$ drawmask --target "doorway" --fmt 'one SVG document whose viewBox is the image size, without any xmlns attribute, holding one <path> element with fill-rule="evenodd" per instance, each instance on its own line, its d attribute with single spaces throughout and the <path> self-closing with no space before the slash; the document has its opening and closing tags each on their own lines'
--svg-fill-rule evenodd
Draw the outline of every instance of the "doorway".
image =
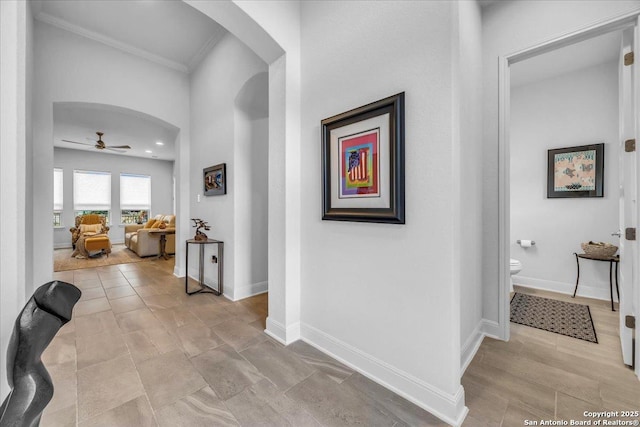
<svg viewBox="0 0 640 427">
<path fill-rule="evenodd" d="M 545 263 L 543 253 L 549 252 L 550 243 L 541 229 L 543 212 L 534 212 L 528 228 L 523 225 L 524 221 L 511 224 L 513 202 L 522 202 L 519 192 L 514 198 L 514 190 L 524 190 L 520 177 L 532 175 L 530 170 L 539 170 L 540 164 L 544 165 L 543 181 L 538 192 L 530 196 L 539 199 L 535 209 L 540 209 L 544 202 L 564 202 L 571 201 L 588 202 L 588 200 L 551 200 L 546 198 L 546 150 L 540 150 L 529 159 L 530 168 L 525 167 L 526 163 L 511 163 L 511 151 L 522 152 L 513 143 L 524 135 L 520 121 L 523 116 L 520 111 L 515 114 L 513 109 L 520 101 L 513 98 L 519 91 L 513 89 L 512 80 L 520 78 L 516 73 L 519 67 L 524 70 L 529 59 L 533 63 L 541 60 L 543 54 L 556 55 L 556 59 L 561 57 L 561 48 L 579 49 L 581 45 L 600 42 L 615 38 L 621 39 L 620 35 L 624 30 L 633 33 L 638 13 L 625 16 L 615 20 L 596 25 L 524 50 L 512 55 L 500 57 L 500 172 L 499 176 L 500 188 L 500 277 L 500 321 L 502 328 L 502 338 L 506 340 L 510 339 L 510 261 L 514 253 L 524 257 L 522 268 L 525 274 L 528 261 L 532 271 Z M 629 254 L 626 258 L 622 252 L 623 273 L 627 268 L 627 274 L 621 274 L 623 283 L 621 293 L 623 297 L 621 307 L 620 341 L 617 346 L 623 350 L 625 363 L 631 364 L 632 354 L 631 335 L 632 331 L 624 326 L 625 317 L 633 312 L 633 306 L 637 307 L 638 292 L 637 273 L 631 274 L 635 257 L 634 243 L 619 245 Z M 622 163 L 618 158 L 617 150 L 621 138 L 627 138 L 622 128 L 618 131 L 616 114 L 614 128 L 605 160 L 609 166 L 604 169 L 609 172 L 610 184 L 616 184 L 616 176 L 611 177 Z M 523 275 L 530 287 L 553 289 L 567 293 L 560 281 L 537 279 Z M 609 188 L 609 210 L 608 216 L 615 219 L 617 215 L 615 208 L 617 198 L 615 185 Z M 516 245 L 516 240 L 540 240 L 541 237 L 546 250 L 538 245 L 525 248 Z M 610 230 L 600 230 L 596 240 L 618 240 L 608 235 L 617 231 L 617 225 Z M 561 140 L 553 142 L 553 148 L 582 144 L 567 142 L 571 138 L 557 134 Z M 630 210 L 622 221 L 626 226 L 637 221 L 637 213 Z M 624 187 L 630 195 L 629 188 L 635 190 L 636 174 L 632 182 L 627 179 Z M 572 281 L 567 279 L 571 262 L 564 266 L 564 285 Z M 601 294 L 590 296 L 602 297 L 602 291 L 610 292 L 606 289 L 584 289 Z M 610 66 L 607 71 L 609 76 L 617 76 L 617 70 Z M 564 111 L 556 115 L 569 117 L 575 111 Z M 550 111 L 528 111 L 529 115 L 542 114 Z M 580 241 L 570 243 L 577 246 L 575 252 L 581 252 L 579 245 Z M 564 236 L 562 227 L 554 232 L 560 236 Z M 619 56 L 621 51 L 620 42 L 614 56 Z M 519 233 L 526 233 L 526 235 L 512 235 L 512 231 Z M 626 83 L 631 94 L 630 79 Z M 587 208 L 585 215 L 593 214 Z M 574 259 L 571 266 L 575 269 L 576 264 Z M 592 71 L 602 74 L 603 70 Z M 536 185 L 540 184 L 541 179 L 537 179 Z M 570 262 L 573 254 L 569 252 Z M 583 130 L 589 130 L 587 124 Z M 514 183 L 520 188 L 513 188 Z M 606 271 L 602 276 L 606 279 Z M 634 128 L 631 135 L 636 133 Z M 558 67 L 559 60 L 555 60 Z M 591 267 L 593 272 L 597 271 Z M 617 89 L 615 93 L 617 99 Z"/>
</svg>

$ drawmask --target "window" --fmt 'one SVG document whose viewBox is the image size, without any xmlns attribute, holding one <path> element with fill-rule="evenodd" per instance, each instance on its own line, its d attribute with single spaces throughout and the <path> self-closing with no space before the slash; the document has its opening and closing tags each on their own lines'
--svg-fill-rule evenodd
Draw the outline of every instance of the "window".
<svg viewBox="0 0 640 427">
<path fill-rule="evenodd" d="M 108 172 L 86 171 L 74 170 L 74 185 L 73 190 L 75 215 L 93 214 L 97 214 L 105 216 L 109 225 L 110 221 L 111 195 L 111 174 Z"/>
<path fill-rule="evenodd" d="M 54 168 L 53 173 L 53 184 L 54 188 L 53 207 L 53 227 L 62 227 L 63 195 L 63 170 L 58 168 Z"/>
<path fill-rule="evenodd" d="M 151 199 L 151 177 L 146 175 L 128 174 L 120 174 L 120 197 L 121 219 L 121 224 L 130 224 L 141 223 L 149 219 Z"/>
</svg>

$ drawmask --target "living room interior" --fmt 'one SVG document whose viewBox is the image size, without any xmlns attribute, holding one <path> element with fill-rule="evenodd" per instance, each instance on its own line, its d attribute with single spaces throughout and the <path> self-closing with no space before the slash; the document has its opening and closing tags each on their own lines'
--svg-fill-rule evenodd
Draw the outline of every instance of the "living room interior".
<svg viewBox="0 0 640 427">
<path fill-rule="evenodd" d="M 59 174 L 59 179 L 54 178 L 54 271 L 60 271 L 92 265 L 117 264 L 119 260 L 136 260 L 133 254 L 121 255 L 127 247 L 139 257 L 158 256 L 159 235 L 147 235 L 138 241 L 129 239 L 125 242 L 126 226 L 145 224 L 158 214 L 169 215 L 175 211 L 174 162 L 175 151 L 174 142 L 177 136 L 177 130 L 169 125 L 128 110 L 101 105 L 79 103 L 56 103 L 53 108 L 54 122 L 54 175 Z M 98 253 L 91 258 L 97 262 L 75 260 L 83 255 L 71 256 L 75 247 L 70 229 L 80 227 L 75 224 L 76 218 L 85 214 L 98 214 L 104 217 L 109 228 L 106 233 L 112 247 L 112 259 L 106 260 Z M 170 240 L 170 254 L 175 253 L 175 236 L 167 236 Z M 105 149 L 95 143 L 97 138 L 104 138 L 108 143 Z M 109 148 L 114 147 L 132 147 L 127 149 Z"/>
<path fill-rule="evenodd" d="M 159 425 L 195 415 L 187 408 L 203 403 L 210 415 L 230 424 L 314 422 L 333 426 L 343 416 L 392 424 L 461 425 L 464 419 L 477 424 L 579 414 L 587 407 L 629 406 L 615 396 L 636 396 L 638 383 L 632 373 L 582 356 L 602 356 L 583 344 L 559 351 L 540 333 L 524 344 L 522 328 L 513 328 L 511 341 L 499 301 L 499 205 L 497 57 L 637 9 L 639 2 L 488 2 L 462 1 L 400 2 L 267 2 L 221 1 L 117 2 L 1 1 L 2 141 L 0 209 L 2 302 L 0 365 L 19 309 L 39 285 L 53 278 L 73 281 L 85 294 L 72 325 L 56 337 L 46 356 L 59 391 L 42 421 L 54 425 L 117 424 L 127 417 Z M 175 194 L 172 204 L 151 201 L 151 213 L 176 215 L 175 254 L 172 258 L 54 273 L 54 247 L 71 239 L 74 205 L 64 202 L 64 228 L 52 230 L 50 214 L 55 192 L 51 172 L 62 165 L 64 180 L 73 180 L 73 170 L 111 172 L 110 240 L 124 242 L 124 227 L 113 215 L 122 211 L 115 196 L 122 174 L 154 175 L 145 170 L 107 170 L 99 165 L 64 166 L 56 161 L 68 148 L 53 148 L 57 138 L 83 142 L 100 130 L 107 145 L 134 144 L 117 139 L 117 133 L 93 123 L 76 135 L 57 135 L 56 108 L 73 106 L 124 111 L 162 123 L 174 133 L 174 155 L 168 194 Z M 400 92 L 406 94 L 406 225 L 322 221 L 320 121 Z M 208 237 L 225 241 L 224 297 L 184 294 L 185 277 L 197 277 L 197 261 L 186 266 L 184 241 L 193 237 L 192 217 L 209 221 Z M 202 171 L 224 162 L 228 176 L 226 196 L 205 196 Z M 525 377 L 521 359 L 543 369 L 536 349 L 549 356 L 551 368 L 538 378 Z M 216 282 L 213 246 L 206 255 L 206 282 Z M 101 380 L 114 379 L 102 400 L 89 397 Z M 572 385 L 538 383 L 558 377 Z M 0 376 L 3 395 L 8 392 L 4 369 Z M 221 383 L 237 373 L 231 389 Z M 74 192 L 62 186 L 65 200 Z M 138 163 L 172 161 L 140 159 Z"/>
</svg>

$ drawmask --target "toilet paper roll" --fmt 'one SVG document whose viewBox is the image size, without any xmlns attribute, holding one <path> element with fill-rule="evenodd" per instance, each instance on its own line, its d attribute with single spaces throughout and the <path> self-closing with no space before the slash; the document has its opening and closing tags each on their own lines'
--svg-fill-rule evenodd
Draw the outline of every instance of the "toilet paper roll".
<svg viewBox="0 0 640 427">
<path fill-rule="evenodd" d="M 524 248 L 527 248 L 532 246 L 532 241 L 530 240 L 520 240 L 520 246 Z"/>
</svg>

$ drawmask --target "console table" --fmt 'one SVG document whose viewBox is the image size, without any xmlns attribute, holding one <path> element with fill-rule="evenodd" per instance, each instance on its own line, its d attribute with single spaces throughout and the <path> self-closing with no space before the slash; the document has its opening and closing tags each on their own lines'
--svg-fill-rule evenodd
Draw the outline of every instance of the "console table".
<svg viewBox="0 0 640 427">
<path fill-rule="evenodd" d="M 190 239 L 186 241 L 186 260 L 185 291 L 189 296 L 198 293 L 212 293 L 219 296 L 223 294 L 223 258 L 224 242 L 222 241 L 212 239 L 202 240 Z M 218 290 L 214 289 L 204 283 L 204 253 L 205 245 L 216 244 L 219 253 L 215 259 L 218 264 L 217 274 L 218 284 Z M 193 291 L 189 291 L 188 283 L 189 281 L 188 267 L 189 263 L 189 245 L 199 245 L 199 276 L 198 278 L 200 289 Z"/>
<path fill-rule="evenodd" d="M 582 253 L 583 254 L 573 253 L 576 257 L 577 267 L 577 276 L 575 289 L 572 297 L 575 297 L 577 292 L 580 275 L 580 270 L 579 261 L 581 258 L 590 260 L 599 261 L 609 262 L 610 266 L 609 273 L 610 285 L 611 305 L 612 311 L 615 311 L 614 305 L 613 294 L 613 288 L 612 277 L 613 265 L 615 262 L 615 276 L 616 292 L 619 302 L 618 274 L 618 266 L 620 259 L 618 255 L 610 256 L 604 256 L 594 255 Z"/>
</svg>

